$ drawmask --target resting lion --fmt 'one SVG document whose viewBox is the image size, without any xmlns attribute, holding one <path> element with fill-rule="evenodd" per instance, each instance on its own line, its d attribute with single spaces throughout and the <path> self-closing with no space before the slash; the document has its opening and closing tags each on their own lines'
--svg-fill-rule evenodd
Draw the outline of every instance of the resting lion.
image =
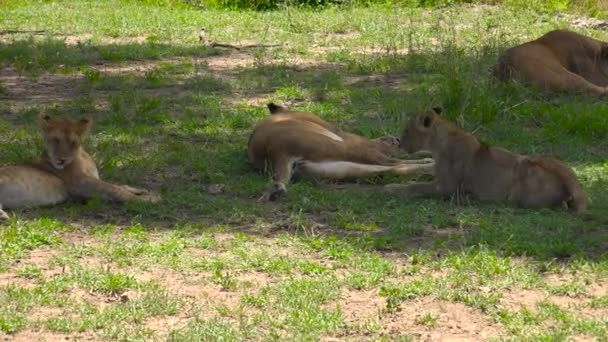
<svg viewBox="0 0 608 342">
<path fill-rule="evenodd" d="M 334 179 L 342 179 L 384 174 L 410 175 L 415 174 L 433 174 L 433 164 L 431 160 L 403 160 L 392 158 L 389 154 L 397 151 L 396 146 L 381 140 L 372 140 L 336 129 L 328 123 L 312 113 L 297 111 L 290 111 L 283 107 L 271 103 L 267 105 L 272 114 L 258 122 L 250 137 L 248 145 L 248 159 L 257 169 L 264 170 L 268 168 L 272 171 L 273 185 L 269 199 L 274 200 L 287 193 L 286 186 L 294 173 Z"/>
<path fill-rule="evenodd" d="M 507 200 L 519 206 L 530 208 L 550 207 L 564 205 L 577 212 L 583 212 L 586 208 L 586 197 L 573 171 L 563 163 L 554 159 L 519 155 L 498 147 L 485 145 L 472 135 L 446 121 L 439 116 L 440 110 L 417 113 L 408 121 L 401 138 L 401 148 L 410 153 L 422 150 L 430 151 L 435 159 L 435 182 L 386 185 L 387 190 L 391 192 L 402 192 L 412 195 L 441 195 L 448 196 L 460 193 L 469 193 L 484 201 L 498 201 Z"/>
<path fill-rule="evenodd" d="M 88 153 L 81 147 L 81 142 L 91 126 L 91 120 L 84 118 L 77 122 L 67 119 L 52 119 L 48 115 L 40 114 L 39 119 L 45 146 L 45 152 L 41 159 L 25 165 L 9 166 L 0 167 L 0 220 L 8 220 L 8 215 L 2 208 L 13 209 L 51 205 L 63 202 L 70 198 L 77 199 L 89 199 L 93 197 L 114 201 L 141 200 L 151 202 L 159 201 L 159 196 L 145 190 L 123 185 L 115 185 L 99 179 L 98 171 L 95 163 Z"/>
<path fill-rule="evenodd" d="M 531 83 L 546 92 L 563 92 L 584 93 L 595 96 L 603 96 L 608 94 L 608 75 L 607 71 L 608 55 L 608 43 L 607 43 L 566 30 L 555 30 L 549 32 L 537 39 L 509 49 L 500 57 L 494 71 L 495 76 L 500 80 L 504 81 L 515 78 Z"/>
</svg>

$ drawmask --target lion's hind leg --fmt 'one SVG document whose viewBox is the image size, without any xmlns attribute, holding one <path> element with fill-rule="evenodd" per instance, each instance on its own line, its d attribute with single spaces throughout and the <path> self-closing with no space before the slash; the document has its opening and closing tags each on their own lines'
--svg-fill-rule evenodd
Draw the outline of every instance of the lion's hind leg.
<svg viewBox="0 0 608 342">
<path fill-rule="evenodd" d="M 62 180 L 53 175 L 31 167 L 25 166 L 7 166 L 0 169 L 0 203 L 3 208 L 13 209 L 51 205 L 63 202 L 67 199 L 67 191 Z"/>
<path fill-rule="evenodd" d="M 403 175 L 408 175 L 433 174 L 434 170 L 434 163 L 430 162 L 410 164 L 406 163 L 394 165 L 388 165 L 368 164 L 345 161 L 323 161 L 319 162 L 303 161 L 300 167 L 301 172 L 315 176 L 332 179 L 345 179 L 365 177 L 388 174 Z"/>
<path fill-rule="evenodd" d="M 547 85 L 554 88 L 558 91 L 566 91 L 578 93 L 584 93 L 589 95 L 598 96 L 604 96 L 608 95 L 608 91 L 605 87 L 601 87 L 594 84 L 590 82 L 581 76 L 577 74 L 573 73 L 569 71 L 564 68 L 561 76 L 557 74 L 552 76 L 556 79 L 552 83 Z"/>
<path fill-rule="evenodd" d="M 531 208 L 551 207 L 562 206 L 573 209 L 578 212 L 584 211 L 586 206 L 586 196 L 576 178 L 574 172 L 561 163 L 557 161 L 549 159 L 536 159 L 528 158 L 519 165 L 518 179 L 511 192 L 509 199 L 520 207 Z"/>
<path fill-rule="evenodd" d="M 322 161 L 318 162 L 308 161 L 302 161 L 299 167 L 299 171 L 305 174 L 318 177 L 338 180 L 345 179 L 371 176 L 391 172 L 395 167 L 391 166 L 359 163 L 347 161 Z"/>
<path fill-rule="evenodd" d="M 587 80 L 582 76 L 572 72 L 567 69 L 562 65 L 556 62 L 550 62 L 535 60 L 528 60 L 528 63 L 521 63 L 518 68 L 520 73 L 531 82 L 545 92 L 566 92 L 583 93 L 595 96 L 606 96 L 608 92 L 606 88 L 594 84 Z M 541 74 L 540 70 L 544 71 Z"/>
<path fill-rule="evenodd" d="M 397 165 L 393 171 L 395 174 L 408 176 L 411 175 L 435 175 L 435 163 L 433 159 L 429 158 L 423 158 L 425 159 L 413 160 L 405 160 L 403 164 Z"/>
</svg>

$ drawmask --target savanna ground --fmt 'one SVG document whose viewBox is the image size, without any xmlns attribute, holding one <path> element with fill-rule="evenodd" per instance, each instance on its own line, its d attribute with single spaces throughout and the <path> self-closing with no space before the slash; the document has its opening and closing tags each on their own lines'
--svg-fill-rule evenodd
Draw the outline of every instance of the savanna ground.
<svg viewBox="0 0 608 342">
<path fill-rule="evenodd" d="M 604 101 L 572 96 L 545 96 L 518 84 L 496 85 L 488 73 L 498 53 L 507 46 L 538 36 L 552 28 L 569 28 L 608 41 L 597 20 L 509 7 L 460 5 L 436 9 L 414 9 L 373 6 L 366 8 L 330 8 L 320 11 L 290 8 L 271 12 L 233 12 L 182 7 L 147 6 L 130 1 L 76 1 L 64 2 L 0 1 L 0 30 L 31 31 L 0 34 L 0 160 L 5 164 L 27 161 L 41 153 L 35 116 L 41 109 L 55 115 L 94 117 L 94 129 L 86 145 L 99 162 L 102 178 L 162 192 L 162 203 L 114 205 L 95 201 L 13 212 L 11 220 L 0 228 L 0 338 L 4 340 L 223 340 L 483 340 L 608 340 L 608 107 Z M 341 127 L 371 137 L 397 133 L 410 111 L 442 104 L 448 116 L 487 141 L 519 152 L 555 155 L 573 166 L 591 200 L 589 212 L 578 216 L 559 210 L 527 210 L 469 200 L 460 203 L 435 199 L 412 199 L 383 193 L 382 184 L 407 180 L 398 177 L 361 180 L 358 184 L 305 180 L 289 185 L 289 198 L 275 203 L 257 200 L 268 189 L 269 177 L 254 171 L 246 161 L 246 143 L 253 124 L 268 113 L 264 106 L 269 100 L 317 113 Z M 198 42 L 198 29 L 205 26 L 211 40 L 230 44 L 277 43 L 278 47 L 237 50 L 205 47 Z"/>
</svg>

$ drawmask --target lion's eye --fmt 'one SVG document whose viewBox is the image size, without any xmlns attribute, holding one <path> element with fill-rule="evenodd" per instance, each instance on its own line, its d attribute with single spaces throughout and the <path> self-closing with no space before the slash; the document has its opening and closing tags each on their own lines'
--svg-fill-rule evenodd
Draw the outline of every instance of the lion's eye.
<svg viewBox="0 0 608 342">
<path fill-rule="evenodd" d="M 70 143 L 70 144 L 72 147 L 76 147 L 77 143 L 75 140 L 71 140 Z"/>
<path fill-rule="evenodd" d="M 60 139 L 58 138 L 53 138 L 53 140 L 52 140 L 54 144 L 58 145 L 60 143 Z"/>
</svg>

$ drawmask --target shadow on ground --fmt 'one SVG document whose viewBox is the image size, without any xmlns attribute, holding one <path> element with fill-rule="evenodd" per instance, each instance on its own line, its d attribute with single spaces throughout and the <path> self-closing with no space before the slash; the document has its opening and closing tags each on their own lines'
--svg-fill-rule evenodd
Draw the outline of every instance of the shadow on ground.
<svg viewBox="0 0 608 342">
<path fill-rule="evenodd" d="M 437 253 L 482 245 L 510 254 L 550 258 L 605 258 L 608 238 L 605 232 L 608 214 L 606 152 L 608 124 L 608 109 L 591 99 L 568 97 L 546 98 L 518 85 L 499 86 L 490 81 L 488 71 L 497 52 L 485 49 L 473 50 L 420 51 L 406 55 L 358 55 L 342 51 L 333 55 L 302 60 L 274 59 L 270 50 L 237 52 L 149 43 L 99 46 L 83 44 L 70 45 L 56 40 L 26 41 L 0 44 L 0 110 L 2 114 L 0 159 L 7 163 L 23 162 L 39 154 L 34 119 L 40 109 L 55 115 L 93 115 L 96 126 L 87 146 L 99 162 L 102 175 L 108 180 L 155 189 L 163 194 L 164 201 L 157 205 L 132 203 L 122 206 L 93 202 L 86 205 L 74 204 L 17 212 L 17 219 L 51 217 L 83 227 L 110 224 L 122 226 L 140 222 L 153 229 L 173 229 L 187 223 L 214 229 L 222 225 L 232 231 L 271 235 L 284 231 L 318 236 L 335 235 L 360 248 L 407 251 L 427 248 Z M 468 200 L 463 203 L 430 199 L 415 200 L 382 193 L 381 185 L 406 179 L 366 179 L 354 184 L 338 184 L 316 180 L 306 180 L 290 185 L 290 198 L 275 204 L 257 201 L 268 185 L 268 177 L 255 172 L 247 163 L 245 148 L 248 135 L 255 122 L 266 115 L 265 102 L 274 101 L 314 112 L 342 128 L 371 137 L 397 133 L 408 112 L 433 105 L 443 105 L 448 115 L 489 143 L 501 145 L 519 152 L 553 154 L 574 165 L 592 201 L 589 213 L 578 217 L 558 210 L 526 210 Z M 210 184 L 223 184 L 224 192 L 215 195 L 207 191 Z"/>
</svg>

